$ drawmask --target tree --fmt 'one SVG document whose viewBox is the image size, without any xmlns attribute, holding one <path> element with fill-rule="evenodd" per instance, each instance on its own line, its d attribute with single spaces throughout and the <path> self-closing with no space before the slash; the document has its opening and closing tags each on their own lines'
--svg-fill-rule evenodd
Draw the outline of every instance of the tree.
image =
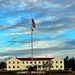
<svg viewBox="0 0 75 75">
<path fill-rule="evenodd" d="M 65 59 L 64 57 L 64 65 L 65 63 L 64 67 L 65 65 L 65 70 L 67 70 L 71 69 L 71 70 L 75 71 L 75 58 L 74 57 L 70 58 L 69 58 L 67 55 Z"/>
<path fill-rule="evenodd" d="M 0 62 L 0 69 L 5 69 L 6 67 L 6 63 L 4 62 Z"/>
</svg>

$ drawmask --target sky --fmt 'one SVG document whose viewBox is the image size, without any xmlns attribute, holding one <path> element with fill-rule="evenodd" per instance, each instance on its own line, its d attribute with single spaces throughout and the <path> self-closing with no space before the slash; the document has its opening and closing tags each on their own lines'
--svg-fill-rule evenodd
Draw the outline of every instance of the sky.
<svg viewBox="0 0 75 75">
<path fill-rule="evenodd" d="M 71 57 L 75 57 L 75 0 L 0 0 L 0 60 L 1 58 L 12 57 L 21 57 L 25 58 L 27 57 L 31 57 L 31 18 L 33 18 L 36 24 L 36 28 L 34 28 L 33 35 L 33 57 L 54 57 L 65 58 L 67 56 Z"/>
</svg>

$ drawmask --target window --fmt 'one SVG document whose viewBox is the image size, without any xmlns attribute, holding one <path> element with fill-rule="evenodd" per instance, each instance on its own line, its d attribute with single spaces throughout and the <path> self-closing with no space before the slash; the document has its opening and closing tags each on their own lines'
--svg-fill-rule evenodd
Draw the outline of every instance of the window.
<svg viewBox="0 0 75 75">
<path fill-rule="evenodd" d="M 62 68 L 62 66 L 59 67 Z"/>
<path fill-rule="evenodd" d="M 9 68 L 11 68 L 10 65 Z"/>
<path fill-rule="evenodd" d="M 32 64 L 32 62 L 29 63 Z"/>
<path fill-rule="evenodd" d="M 53 66 L 52 67 L 53 69 Z"/>
<path fill-rule="evenodd" d="M 12 67 L 15 68 L 15 66 Z"/>
<path fill-rule="evenodd" d="M 45 62 L 48 63 L 48 61 Z"/>
<path fill-rule="evenodd" d="M 62 63 L 62 61 L 59 62 Z"/>
<path fill-rule="evenodd" d="M 52 62 L 53 64 L 53 61 Z"/>
<path fill-rule="evenodd" d="M 58 61 L 55 62 L 58 63 Z"/>
<path fill-rule="evenodd" d="M 55 67 L 58 68 L 58 66 Z"/>
<path fill-rule="evenodd" d="M 42 63 L 44 64 L 44 60 Z"/>
<path fill-rule="evenodd" d="M 45 66 L 41 66 L 44 68 L 45 68 Z"/>
<path fill-rule="evenodd" d="M 14 64 L 15 64 L 14 60 L 13 63 Z"/>
<path fill-rule="evenodd" d="M 19 64 L 19 61 L 16 63 Z"/>
<path fill-rule="evenodd" d="M 36 64 L 36 60 L 34 63 Z"/>
<path fill-rule="evenodd" d="M 16 67 L 19 68 L 19 66 Z"/>
<path fill-rule="evenodd" d="M 38 67 L 39 68 L 41 68 L 40 64 Z"/>
<path fill-rule="evenodd" d="M 24 60 L 22 63 L 24 64 Z"/>
<path fill-rule="evenodd" d="M 9 65 L 11 63 L 9 60 Z"/>
<path fill-rule="evenodd" d="M 40 61 L 39 62 L 40 64 Z"/>
<path fill-rule="evenodd" d="M 28 68 L 28 66 L 25 67 Z"/>
</svg>

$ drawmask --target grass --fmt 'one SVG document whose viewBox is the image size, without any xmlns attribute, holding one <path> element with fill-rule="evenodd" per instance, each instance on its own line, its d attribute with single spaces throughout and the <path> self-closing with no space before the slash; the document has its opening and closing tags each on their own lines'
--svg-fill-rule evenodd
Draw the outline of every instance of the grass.
<svg viewBox="0 0 75 75">
<path fill-rule="evenodd" d="M 47 73 L 29 73 L 21 74 L 17 74 L 17 72 L 9 71 L 2 71 L 4 72 L 0 72 L 0 75 L 75 75 L 75 73 L 74 72 L 66 71 L 51 71 L 51 73 L 48 71 L 45 72 Z"/>
</svg>

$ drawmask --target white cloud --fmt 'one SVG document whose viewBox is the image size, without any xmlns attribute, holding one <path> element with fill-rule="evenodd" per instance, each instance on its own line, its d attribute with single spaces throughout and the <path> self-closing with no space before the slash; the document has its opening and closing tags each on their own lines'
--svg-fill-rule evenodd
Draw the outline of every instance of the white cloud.
<svg viewBox="0 0 75 75">
<path fill-rule="evenodd" d="M 39 0 L 37 0 L 27 0 L 30 2 L 35 2 Z"/>
<path fill-rule="evenodd" d="M 15 25 L 17 21 L 18 23 L 19 19 L 17 18 L 11 17 L 7 17 L 9 18 L 6 18 L 7 23 L 9 23 L 9 25 Z"/>
<path fill-rule="evenodd" d="M 21 48 L 14 47 L 13 49 L 11 48 L 5 48 L 5 51 L 3 52 L 9 51 L 7 52 L 11 52 L 13 50 L 14 51 L 19 50 L 23 50 L 27 49 L 23 47 Z"/>
<path fill-rule="evenodd" d="M 37 41 L 33 42 L 33 46 L 34 50 L 36 48 L 48 48 L 57 46 L 57 41 Z M 29 43 L 22 45 L 26 48 L 29 48 L 30 50 L 31 46 L 31 43 Z"/>
<path fill-rule="evenodd" d="M 66 50 L 61 50 L 54 53 L 53 56 L 60 57 L 64 57 L 69 56 L 70 57 L 74 57 L 75 51 L 74 49 L 70 50 L 70 49 Z"/>
<path fill-rule="evenodd" d="M 72 50 L 68 49 L 70 50 L 57 50 L 59 51 L 55 50 L 57 51 L 53 50 L 46 52 L 48 51 L 44 52 L 40 53 L 42 54 L 39 53 L 39 56 L 38 55 L 34 55 L 34 57 L 53 57 L 65 58 L 66 56 L 73 57 L 74 57 L 75 54 L 75 50 L 74 49 Z"/>
<path fill-rule="evenodd" d="M 13 37 L 15 38 L 20 35 L 21 36 L 27 34 L 31 34 L 31 32 L 29 28 L 30 28 L 30 23 L 31 13 L 30 11 L 31 5 L 30 5 L 32 1 L 32 9 L 33 11 L 32 16 L 34 19 L 36 24 L 36 28 L 34 30 L 34 35 L 36 39 L 35 33 L 36 34 L 42 34 L 40 35 L 45 34 L 51 35 L 52 34 L 56 34 L 62 35 L 63 33 L 64 32 L 66 36 L 67 34 L 63 31 L 69 30 L 67 29 L 74 30 L 75 30 L 75 20 L 74 22 L 75 16 L 74 17 L 75 13 L 75 12 L 74 8 L 75 9 L 74 5 L 75 1 L 73 0 L 64 0 L 60 1 L 56 0 L 7 0 L 9 1 L 5 0 L 0 0 L 0 10 L 1 10 L 0 14 L 1 17 L 0 24 L 1 22 L 0 27 L 0 31 L 4 30 L 4 32 L 1 32 L 1 35 L 4 39 L 5 37 L 6 36 L 11 38 Z M 46 53 L 44 50 L 44 53 L 41 51 L 41 53 L 36 53 L 39 54 L 34 56 L 42 56 L 46 55 L 54 57 L 53 56 L 61 57 L 62 55 L 62 57 L 66 55 L 67 52 L 71 57 L 73 53 L 74 56 L 74 53 L 70 51 L 72 50 L 73 52 L 72 48 L 74 48 L 73 46 L 69 48 L 71 48 L 71 50 L 69 50 L 65 43 L 66 43 L 66 39 L 65 41 L 62 41 L 62 39 L 58 37 L 57 38 L 59 39 L 54 39 L 56 38 L 56 35 L 55 36 L 55 38 L 53 35 L 52 38 L 53 41 L 52 42 L 49 38 L 50 41 L 49 41 L 46 39 L 42 41 L 38 40 L 40 41 L 34 41 L 33 44 L 34 49 L 37 51 L 36 49 L 41 48 L 42 51 L 42 49 L 47 49 L 48 47 L 48 51 Z M 30 49 L 31 47 L 30 41 L 29 43 L 25 43 L 25 41 L 24 42 L 20 41 L 16 41 L 15 44 L 16 45 L 17 43 L 18 47 L 21 43 L 23 47 L 24 48 L 16 48 L 13 46 L 14 47 L 13 50 L 16 51 L 23 50 L 23 49 L 27 50 L 25 49 Z M 12 50 L 12 48 L 7 48 L 9 49 L 4 49 L 8 51 L 7 52 Z M 73 39 L 72 38 L 74 39 L 75 38 L 73 37 L 69 39 Z M 51 52 L 52 50 L 51 49 L 55 50 L 52 52 Z M 19 39 L 18 37 L 18 40 L 20 40 L 23 38 Z M 3 45 L 1 44 L 2 47 L 4 44 L 3 42 Z M 64 37 L 63 35 L 63 39 L 65 39 Z M 29 36 L 28 38 L 27 40 L 29 40 Z M 15 55 L 13 54 L 15 53 L 11 54 L 11 55 Z M 58 51 L 55 51 L 56 49 Z M 50 51 L 51 53 L 51 54 L 49 53 Z M 20 54 L 17 55 L 20 56 Z M 11 40 L 10 42 L 12 43 Z M 8 56 L 7 53 L 6 55 Z M 11 35 L 12 37 L 10 37 Z M 7 46 L 9 47 L 9 45 Z M 7 30 L 9 31 L 6 31 Z M 27 42 L 29 41 L 26 41 Z M 66 49 L 68 50 L 65 50 Z"/>
<path fill-rule="evenodd" d="M 27 34 L 31 34 L 31 32 L 27 31 L 25 32 L 13 32 L 9 33 L 5 34 L 7 33 L 1 35 L 5 36 L 18 36 Z M 16 30 L 15 29 L 15 31 L 16 31 Z"/>
<path fill-rule="evenodd" d="M 33 46 L 34 44 L 34 48 L 46 48 L 50 47 L 49 42 L 44 42 L 46 41 L 42 42 L 44 41 L 37 41 L 39 42 L 34 42 Z"/>
</svg>

